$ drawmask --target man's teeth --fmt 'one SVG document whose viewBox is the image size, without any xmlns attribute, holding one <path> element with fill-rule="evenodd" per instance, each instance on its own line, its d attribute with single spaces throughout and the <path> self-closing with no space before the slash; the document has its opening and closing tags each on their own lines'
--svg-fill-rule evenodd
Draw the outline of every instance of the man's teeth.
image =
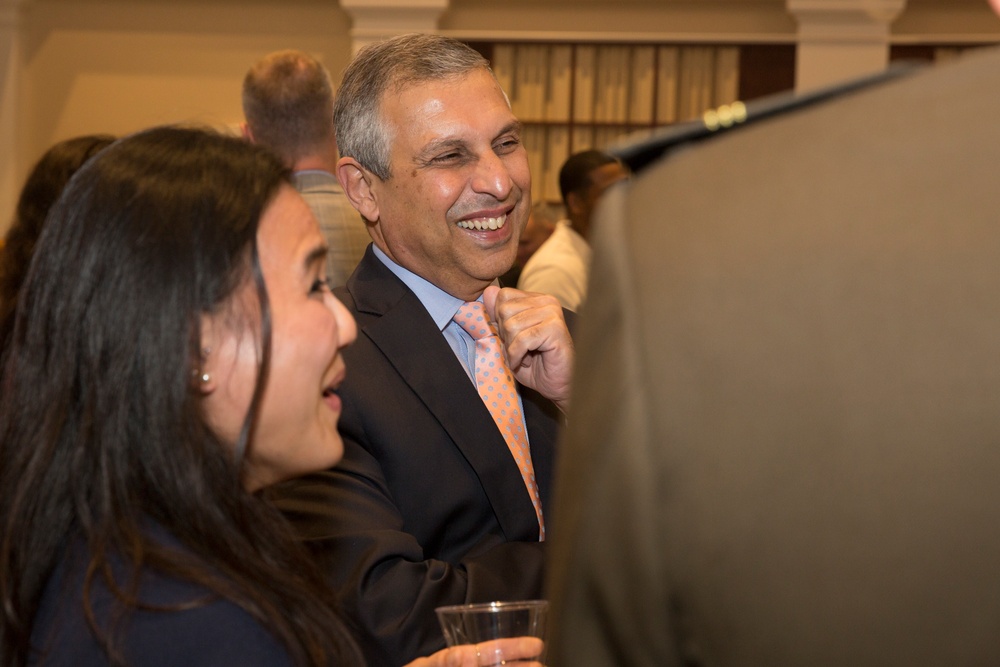
<svg viewBox="0 0 1000 667">
<path fill-rule="evenodd" d="M 459 227 L 467 229 L 486 230 L 496 230 L 502 228 L 506 221 L 507 215 L 494 218 L 483 218 L 472 220 L 464 220 L 457 223 Z"/>
</svg>

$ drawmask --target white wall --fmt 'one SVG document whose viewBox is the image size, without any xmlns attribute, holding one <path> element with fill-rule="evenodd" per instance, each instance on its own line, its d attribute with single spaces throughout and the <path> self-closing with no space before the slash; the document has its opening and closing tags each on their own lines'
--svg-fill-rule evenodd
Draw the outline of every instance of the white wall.
<svg viewBox="0 0 1000 667">
<path fill-rule="evenodd" d="M 349 17 L 333 2 L 297 2 L 290 0 L 267 2 L 235 2 L 231 0 L 177 1 L 136 1 L 44 0 L 28 4 L 21 17 L 20 84 L 17 91 L 17 142 L 0 150 L 0 175 L 7 171 L 15 175 L 15 186 L 0 190 L 0 231 L 6 231 L 21 183 L 31 166 L 50 144 L 76 135 L 103 132 L 121 135 L 161 123 L 186 122 L 223 126 L 241 122 L 240 91 L 243 76 L 252 62 L 271 50 L 295 47 L 317 54 L 337 77 L 350 58 Z M 11 99 L 5 89 L 3 105 Z M 5 79 L 0 69 L 0 85 Z"/>
</svg>

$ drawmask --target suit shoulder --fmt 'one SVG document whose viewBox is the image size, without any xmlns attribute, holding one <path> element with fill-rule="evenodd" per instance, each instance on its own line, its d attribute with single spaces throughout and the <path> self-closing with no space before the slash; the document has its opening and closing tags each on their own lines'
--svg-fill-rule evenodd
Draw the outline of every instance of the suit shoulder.
<svg viewBox="0 0 1000 667">
<path fill-rule="evenodd" d="M 337 286 L 332 290 L 335 297 L 343 303 L 344 305 L 351 313 L 356 315 L 357 311 L 357 306 L 353 296 L 347 286 Z"/>
<path fill-rule="evenodd" d="M 832 100 L 844 97 L 913 73 L 921 68 L 908 62 L 890 68 L 884 72 L 804 94 L 781 93 L 750 102 L 738 101 L 705 111 L 699 119 L 673 125 L 639 140 L 627 140 L 608 150 L 626 163 L 633 172 L 638 173 L 678 149 L 685 148 L 766 120 L 798 112 Z"/>
</svg>

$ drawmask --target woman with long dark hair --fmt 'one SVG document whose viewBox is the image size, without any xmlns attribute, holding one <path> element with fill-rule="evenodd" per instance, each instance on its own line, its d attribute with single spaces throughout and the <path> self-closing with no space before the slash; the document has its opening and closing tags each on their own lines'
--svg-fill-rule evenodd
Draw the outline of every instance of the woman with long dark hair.
<svg viewBox="0 0 1000 667">
<path fill-rule="evenodd" d="M 281 480 L 334 465 L 342 455 L 337 388 L 346 371 L 339 351 L 357 335 L 353 319 L 325 285 L 325 242 L 307 206 L 288 183 L 286 169 L 267 152 L 235 139 L 193 129 L 158 128 L 115 142 L 78 172 L 49 216 L 23 287 L 0 388 L 0 665 L 358 665 L 358 652 L 320 575 L 278 511 L 255 491 Z M 460 647 L 417 661 L 427 665 L 477 664 L 475 647 Z M 533 640 L 518 640 L 531 652 Z"/>
</svg>

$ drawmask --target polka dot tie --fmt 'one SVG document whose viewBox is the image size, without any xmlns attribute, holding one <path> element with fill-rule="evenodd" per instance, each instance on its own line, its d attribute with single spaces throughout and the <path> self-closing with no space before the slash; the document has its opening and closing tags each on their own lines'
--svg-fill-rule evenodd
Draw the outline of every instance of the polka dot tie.
<svg viewBox="0 0 1000 667">
<path fill-rule="evenodd" d="M 536 512 L 540 533 L 540 541 L 544 540 L 545 530 L 540 500 L 529 448 L 512 373 L 508 367 L 494 323 L 488 322 L 482 302 L 468 302 L 459 309 L 453 318 L 476 342 L 474 378 L 480 394 L 505 440 L 518 466 Z"/>
</svg>

